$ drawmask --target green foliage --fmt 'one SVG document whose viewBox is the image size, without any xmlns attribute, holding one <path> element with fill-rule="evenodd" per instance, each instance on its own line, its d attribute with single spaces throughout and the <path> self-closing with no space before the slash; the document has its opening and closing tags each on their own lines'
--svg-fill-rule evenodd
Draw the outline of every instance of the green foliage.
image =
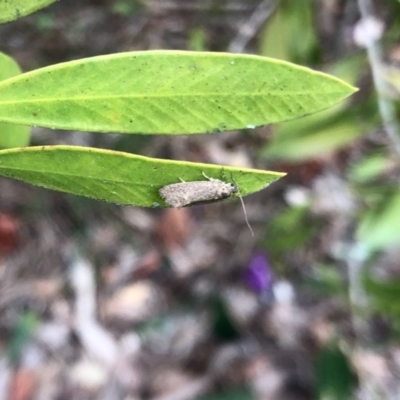
<svg viewBox="0 0 400 400">
<path fill-rule="evenodd" d="M 360 184 L 364 183 L 364 184 L 376 179 L 381 175 L 390 171 L 395 165 L 394 161 L 386 154 L 379 152 L 380 153 L 375 153 L 365 157 L 353 166 L 349 172 L 349 177 L 352 181 Z"/>
<path fill-rule="evenodd" d="M 331 343 L 320 350 L 316 362 L 316 378 L 318 399 L 331 400 L 349 400 L 353 398 L 352 393 L 356 386 L 357 380 L 355 375 L 350 366 L 350 362 L 345 354 L 341 350 L 336 343 Z"/>
<path fill-rule="evenodd" d="M 313 276 L 306 277 L 305 286 L 309 288 L 318 293 L 322 294 L 326 296 L 331 296 L 335 295 L 343 296 L 347 298 L 348 292 L 345 281 L 344 281 L 343 277 L 334 265 L 327 265 L 317 264 L 313 269 Z"/>
<path fill-rule="evenodd" d="M 0 23 L 2 23 L 15 20 L 22 17 L 32 13 L 40 9 L 45 7 L 50 4 L 55 2 L 57 0 L 0 0 Z"/>
<path fill-rule="evenodd" d="M 127 16 L 127 17 L 134 14 L 139 10 L 141 6 L 140 1 L 134 0 L 118 0 L 112 3 L 112 9 L 115 13 L 123 16 Z"/>
<path fill-rule="evenodd" d="M 262 158 L 285 160 L 299 162 L 312 158 L 320 158 L 348 144 L 370 131 L 381 123 L 373 96 L 367 94 L 362 102 L 351 104 L 342 103 L 328 110 L 294 121 L 285 122 L 276 126 L 270 143 L 261 150 Z M 351 168 L 349 175 L 355 191 L 363 201 L 365 209 L 361 211 L 356 238 L 371 251 L 380 250 L 396 245 L 400 242 L 400 233 L 396 221 L 400 221 L 400 190 L 390 188 L 391 183 L 386 183 L 382 176 L 396 170 L 396 161 L 382 151 L 365 158 Z M 311 2 L 302 0 L 298 2 L 284 1 L 268 25 L 263 42 L 263 54 L 273 55 L 291 61 L 301 56 L 291 49 L 291 44 L 297 42 L 302 35 L 296 34 L 299 24 L 303 24 L 306 37 L 312 37 L 312 25 L 300 21 L 300 14 L 308 12 Z M 354 56 L 339 62 L 329 67 L 329 71 L 340 78 L 352 83 L 356 82 L 363 74 L 366 57 Z M 398 99 L 399 75 L 398 70 L 394 67 L 387 70 L 387 78 L 392 84 L 397 93 L 393 93 Z M 394 37 L 400 26 L 394 22 L 391 32 Z M 308 55 L 308 59 L 302 62 L 310 62 L 312 51 L 301 50 Z M 307 6 L 300 11 L 300 3 Z M 397 2 L 393 7 L 399 7 Z M 300 232 L 304 228 L 297 228 Z"/>
<path fill-rule="evenodd" d="M 13 77 L 18 72 L 6 74 L 0 85 L 0 118 L 4 132 L 3 148 L 27 144 L 18 133 L 28 131 L 13 124 L 36 125 L 53 128 L 103 132 L 151 134 L 188 134 L 217 132 L 238 129 L 252 129 L 258 126 L 292 119 L 324 109 L 342 100 L 354 92 L 355 88 L 331 76 L 292 64 L 257 56 L 220 53 L 170 51 L 144 51 L 94 57 L 51 66 Z M 166 206 L 159 196 L 159 189 L 167 184 L 185 181 L 204 180 L 203 173 L 227 181 L 227 171 L 239 188 L 241 196 L 263 188 L 283 175 L 278 173 L 153 159 L 123 153 L 63 146 L 0 151 L 0 175 L 20 180 L 47 188 L 122 204 L 142 206 Z M 12 1 L 0 3 L 0 13 L 4 20 L 10 20 L 50 4 L 49 0 Z M 139 3 L 129 3 L 122 0 L 115 3 L 115 11 L 128 16 Z M 193 49 L 200 50 L 204 48 L 204 31 L 193 31 L 191 41 Z M 45 19 L 41 24 L 43 29 L 47 29 L 49 21 Z"/>
<path fill-rule="evenodd" d="M 6 352 L 9 359 L 11 363 L 16 364 L 19 360 L 23 352 L 26 345 L 29 341 L 38 323 L 37 317 L 34 313 L 30 312 L 26 312 L 20 316 L 17 322 L 12 331 L 11 336 L 6 348 Z"/>
<path fill-rule="evenodd" d="M 297 162 L 313 158 L 321 158 L 353 141 L 362 135 L 377 122 L 375 103 L 371 111 L 361 112 L 365 105 L 349 107 L 348 103 L 343 102 L 323 111 L 294 121 L 285 122 L 275 126 L 273 139 L 262 149 L 261 154 L 263 158 L 272 159 L 289 160 Z M 358 78 L 363 66 L 363 60 L 358 57 L 350 57 L 349 59 L 341 61 L 330 67 L 330 72 L 336 76 L 349 82 L 355 82 Z"/>
<path fill-rule="evenodd" d="M 269 159 L 288 159 L 294 161 L 302 161 L 313 157 L 320 158 L 332 151 L 336 150 L 365 133 L 365 125 L 361 123 L 352 114 L 339 112 L 333 109 L 320 112 L 320 113 L 297 120 L 284 123 L 276 127 L 276 131 L 274 136 L 270 143 L 264 149 L 262 153 L 263 157 Z"/>
<path fill-rule="evenodd" d="M 273 218 L 268 225 L 266 230 L 266 234 L 264 238 L 264 245 L 273 260 L 273 265 L 278 265 L 282 263 L 283 254 L 288 251 L 299 248 L 307 243 L 313 236 L 317 232 L 317 228 L 315 224 L 310 224 L 309 207 L 294 207 L 292 208 L 287 208 Z"/>
<path fill-rule="evenodd" d="M 396 189 L 388 195 L 383 197 L 383 199 L 373 208 L 365 212 L 362 217 L 357 232 L 357 239 L 371 250 L 381 250 L 400 243 L 400 231 L 399 227 L 400 215 L 400 189 Z"/>
<path fill-rule="evenodd" d="M 400 327 L 400 304 L 399 300 L 400 294 L 400 280 L 393 279 L 389 281 L 380 280 L 373 277 L 371 273 L 366 272 L 363 277 L 363 285 L 365 290 L 368 295 L 371 302 L 372 309 L 386 316 L 393 318 L 393 322 L 398 330 Z"/>
<path fill-rule="evenodd" d="M 242 196 L 261 190 L 285 174 L 280 173 L 187 162 L 156 159 L 119 152 L 74 146 L 42 146 L 0 151 L 0 175 L 8 177 L 51 189 L 121 204 L 133 205 L 145 207 L 160 206 L 166 206 L 158 194 L 158 190 L 165 185 L 180 182 L 180 179 L 187 181 L 204 180 L 203 172 L 210 177 L 228 181 L 233 180 L 238 186 Z"/>
<path fill-rule="evenodd" d="M 204 29 L 200 28 L 196 28 L 191 31 L 189 41 L 189 46 L 190 50 L 197 51 L 205 51 L 206 49 L 206 34 Z"/>
<path fill-rule="evenodd" d="M 101 132 L 177 134 L 215 132 L 248 128 L 291 119 L 327 108 L 352 94 L 356 89 L 336 78 L 295 65 L 257 56 L 219 53 L 171 51 L 144 51 L 94 57 L 55 65 L 24 74 L 0 83 L 0 121 L 55 128 Z"/>
<path fill-rule="evenodd" d="M 289 0 L 285 0 L 280 2 L 279 6 L 264 30 L 261 36 L 260 53 L 262 55 L 288 61 L 302 64 L 309 63 L 313 56 L 317 51 L 317 41 L 312 16 L 312 1 L 308 0 L 299 0 L 295 1 Z"/>
<path fill-rule="evenodd" d="M 10 148 L 14 147 L 25 146 L 29 144 L 30 138 L 30 129 L 27 127 L 14 124 L 0 123 L 0 148 Z M 21 71 L 17 63 L 11 58 L 4 54 L 0 52 L 0 81 L 1 81 L 14 76 L 19 75 Z"/>
</svg>

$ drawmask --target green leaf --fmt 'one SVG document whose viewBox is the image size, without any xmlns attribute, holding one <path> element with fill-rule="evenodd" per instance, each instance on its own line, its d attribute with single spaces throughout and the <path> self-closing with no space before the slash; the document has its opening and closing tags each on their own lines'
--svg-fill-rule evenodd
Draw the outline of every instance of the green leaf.
<svg viewBox="0 0 400 400">
<path fill-rule="evenodd" d="M 347 284 L 344 279 L 340 272 L 331 265 L 325 264 L 316 264 L 313 269 L 313 273 L 305 277 L 305 288 L 316 292 L 326 297 L 331 296 L 341 296 L 347 298 L 348 292 Z"/>
<path fill-rule="evenodd" d="M 27 311 L 19 317 L 12 331 L 12 334 L 8 343 L 6 347 L 6 353 L 9 359 L 13 365 L 17 364 L 24 352 L 26 346 L 29 342 L 32 336 L 34 331 L 37 327 L 39 323 L 37 316 L 32 311 Z"/>
<path fill-rule="evenodd" d="M 400 304 L 398 300 L 400 295 L 400 280 L 392 278 L 390 281 L 381 280 L 373 276 L 369 271 L 365 271 L 363 278 L 363 286 L 371 301 L 372 311 L 376 312 L 377 311 L 386 316 L 390 316 L 397 329 L 399 328 L 400 322 Z"/>
<path fill-rule="evenodd" d="M 315 234 L 317 230 L 317 226 L 315 222 L 311 224 L 309 208 L 307 207 L 294 207 L 292 208 L 287 208 L 270 220 L 266 230 L 266 234 L 264 240 L 265 247 L 268 249 L 268 253 L 274 258 L 275 258 L 277 263 L 282 260 L 285 254 L 294 249 L 303 247 Z"/>
<path fill-rule="evenodd" d="M 319 158 L 344 146 L 353 141 L 368 131 L 368 128 L 378 124 L 375 101 L 371 110 L 363 101 L 362 105 L 352 105 L 350 109 L 348 103 L 342 103 L 321 112 L 293 121 L 286 122 L 275 126 L 273 139 L 263 148 L 262 155 L 269 159 L 285 159 L 293 161 L 303 161 L 310 158 Z M 330 73 L 349 82 L 355 82 L 362 73 L 364 60 L 360 57 L 349 57 L 330 66 Z"/>
<path fill-rule="evenodd" d="M 366 213 L 363 217 L 357 231 L 357 239 L 372 250 L 377 250 L 384 249 L 397 244 L 400 243 L 400 231 L 399 227 L 400 215 L 400 190 L 397 190 L 384 199 L 379 206 Z"/>
<path fill-rule="evenodd" d="M 205 51 L 207 47 L 207 39 L 205 30 L 202 28 L 194 28 L 190 33 L 189 42 L 189 46 L 190 50 L 197 51 Z"/>
<path fill-rule="evenodd" d="M 340 400 L 350 400 L 357 383 L 357 378 L 353 371 L 352 371 L 350 362 L 347 357 L 335 343 L 331 343 L 320 350 L 316 362 L 316 384 L 319 399 Z"/>
<path fill-rule="evenodd" d="M 389 155 L 384 153 L 376 153 L 365 157 L 351 167 L 349 174 L 350 179 L 358 183 L 363 183 L 379 178 L 380 175 L 387 173 L 396 168 L 396 164 L 395 160 L 391 159 Z"/>
<path fill-rule="evenodd" d="M 51 189 L 121 204 L 148 207 L 158 206 L 167 207 L 159 195 L 158 190 L 168 184 L 181 182 L 180 178 L 186 182 L 204 180 L 203 171 L 208 177 L 229 181 L 234 181 L 238 186 L 242 196 L 261 190 L 286 174 L 274 172 L 250 169 L 243 169 L 214 165 L 157 159 L 120 152 L 73 146 L 42 146 L 0 151 L 0 175 Z"/>
<path fill-rule="evenodd" d="M 270 20 L 266 24 L 260 38 L 260 53 L 261 55 L 279 59 L 281 60 L 290 61 L 292 57 L 290 50 L 291 31 L 290 20 L 287 16 L 281 2 L 280 6 L 276 11 Z"/>
<path fill-rule="evenodd" d="M 313 3 L 309 0 L 287 0 L 280 2 L 277 10 L 265 26 L 264 32 L 261 33 L 260 54 L 265 56 L 277 58 L 288 61 L 299 63 L 309 63 L 312 56 L 316 53 L 318 44 L 315 31 L 315 25 L 313 19 Z"/>
<path fill-rule="evenodd" d="M 0 83 L 0 121 L 84 131 L 159 134 L 179 134 L 213 132 L 248 128 L 291 119 L 327 108 L 352 94 L 356 89 L 334 77 L 299 66 L 258 56 L 220 53 L 172 51 L 142 51 L 101 56 L 64 63 L 40 69 Z"/>
<path fill-rule="evenodd" d="M 0 23 L 2 23 L 15 20 L 19 18 L 30 14 L 40 9 L 45 7 L 50 4 L 55 2 L 57 0 L 0 0 Z"/>
<path fill-rule="evenodd" d="M 0 123 L 0 148 L 8 148 L 24 146 L 28 145 L 30 140 L 30 131 L 29 127 L 12 124 L 4 123 Z M 6 55 L 0 52 L 0 81 L 17 75 L 21 73 L 21 71 L 17 63 L 13 59 Z"/>
<path fill-rule="evenodd" d="M 276 131 L 273 138 L 269 144 L 263 149 L 262 156 L 269 159 L 287 159 L 295 161 L 302 161 L 311 158 L 318 158 L 326 156 L 327 153 L 334 151 L 352 141 L 356 138 L 365 133 L 365 126 L 351 114 L 346 116 L 343 112 L 338 112 L 336 107 L 317 114 L 294 121 L 286 122 L 276 127 Z"/>
</svg>

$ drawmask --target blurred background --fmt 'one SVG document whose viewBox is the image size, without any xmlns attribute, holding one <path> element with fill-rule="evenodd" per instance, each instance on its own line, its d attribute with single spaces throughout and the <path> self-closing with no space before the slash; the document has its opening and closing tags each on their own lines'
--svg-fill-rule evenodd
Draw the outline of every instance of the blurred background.
<svg viewBox="0 0 400 400">
<path fill-rule="evenodd" d="M 156 157 L 283 171 L 289 175 L 265 190 L 245 198 L 248 217 L 256 235 L 252 238 L 238 200 L 181 209 L 152 210 L 120 206 L 53 192 L 0 177 L 0 400 L 56 399 L 137 400 L 287 400 L 400 399 L 400 139 L 397 118 L 400 83 L 400 3 L 396 0 L 129 0 L 61 0 L 34 14 L 0 26 L 0 50 L 15 59 L 23 71 L 80 58 L 133 50 L 168 49 L 249 53 L 281 59 L 330 73 L 361 89 L 346 101 L 320 113 L 275 126 L 209 135 L 172 137 L 68 132 L 35 127 L 20 140 L 36 144 L 69 144 L 113 149 Z"/>
</svg>

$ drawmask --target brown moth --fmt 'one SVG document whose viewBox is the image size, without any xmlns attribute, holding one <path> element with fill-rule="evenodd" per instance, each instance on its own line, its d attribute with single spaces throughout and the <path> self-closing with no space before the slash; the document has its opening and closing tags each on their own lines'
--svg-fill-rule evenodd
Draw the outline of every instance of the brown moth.
<svg viewBox="0 0 400 400">
<path fill-rule="evenodd" d="M 210 201 L 215 201 L 225 199 L 238 192 L 238 189 L 236 185 L 232 183 L 227 183 L 217 179 L 210 178 L 203 173 L 203 175 L 209 180 L 205 181 L 201 181 L 183 182 L 167 185 L 159 190 L 160 195 L 167 204 L 175 208 L 183 207 L 194 203 L 198 203 Z"/>
<path fill-rule="evenodd" d="M 201 181 L 183 182 L 166 185 L 159 190 L 160 195 L 166 203 L 172 207 L 177 208 L 183 207 L 192 204 L 225 199 L 237 193 L 240 199 L 244 212 L 246 223 L 254 237 L 254 233 L 248 221 L 246 209 L 238 188 L 236 184 L 224 182 L 218 179 L 210 178 L 203 172 L 203 176 L 209 180 L 205 181 Z"/>
</svg>

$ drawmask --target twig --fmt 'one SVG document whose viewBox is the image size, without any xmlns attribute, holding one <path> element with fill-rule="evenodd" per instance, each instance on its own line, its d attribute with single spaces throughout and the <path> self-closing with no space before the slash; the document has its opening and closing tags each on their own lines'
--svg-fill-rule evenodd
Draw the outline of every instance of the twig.
<svg viewBox="0 0 400 400">
<path fill-rule="evenodd" d="M 229 46 L 229 52 L 236 53 L 242 53 L 248 43 L 254 36 L 259 30 L 262 25 L 275 9 L 277 4 L 279 0 L 262 0 L 259 4 L 251 16 L 241 27 L 235 38 L 231 42 Z"/>
<path fill-rule="evenodd" d="M 388 84 L 384 76 L 384 71 L 382 58 L 382 52 L 378 41 L 371 40 L 367 40 L 366 48 L 369 61 L 371 68 L 373 79 L 377 94 L 379 111 L 383 122 L 384 129 L 393 147 L 392 151 L 396 154 L 396 158 L 400 158 L 400 128 L 397 120 L 395 107 L 392 101 L 387 98 L 388 88 Z M 362 19 L 365 21 L 374 16 L 373 6 L 371 0 L 358 0 L 358 7 L 359 7 Z"/>
</svg>

